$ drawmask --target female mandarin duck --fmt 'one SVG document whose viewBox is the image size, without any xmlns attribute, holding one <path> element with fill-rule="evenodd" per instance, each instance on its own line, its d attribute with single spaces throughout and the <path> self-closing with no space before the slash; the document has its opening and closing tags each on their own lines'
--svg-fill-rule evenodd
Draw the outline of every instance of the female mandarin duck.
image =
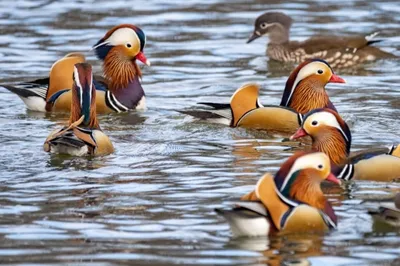
<svg viewBox="0 0 400 266">
<path fill-rule="evenodd" d="M 90 64 L 84 63 L 79 63 L 74 66 L 73 83 L 71 94 L 72 101 L 71 104 L 71 112 L 68 126 L 54 131 L 49 135 L 44 144 L 44 151 L 49 152 L 63 154 L 68 154 L 77 156 L 92 155 L 104 155 L 112 153 L 114 149 L 110 140 L 101 130 L 96 115 L 96 97 L 97 91 L 93 83 L 92 68 Z"/>
<path fill-rule="evenodd" d="M 139 80 L 141 77 L 141 71 L 136 63 L 136 59 L 148 65 L 150 65 L 143 52 L 146 40 L 144 33 L 141 29 L 133 25 L 127 24 L 123 24 L 113 28 L 101 39 L 97 43 L 93 48 L 98 58 L 103 61 L 103 70 L 104 78 L 98 77 L 93 81 L 97 90 L 97 111 L 101 113 L 120 112 L 145 108 L 145 96 L 144 91 Z M 54 63 L 51 69 L 49 78 L 41 79 L 30 82 L 13 85 L 3 86 L 18 95 L 24 102 L 30 110 L 45 112 L 56 111 L 70 111 L 72 95 L 72 79 L 71 79 L 75 64 L 85 62 L 85 58 L 82 54 L 76 53 L 72 53 Z"/>
<path fill-rule="evenodd" d="M 301 115 L 316 108 L 325 107 L 336 110 L 329 98 L 326 92 L 325 87 L 327 83 L 346 83 L 343 79 L 333 73 L 332 69 L 325 61 L 318 59 L 307 60 L 301 64 L 292 72 L 287 81 L 283 94 L 280 106 L 263 106 L 259 101 L 259 86 L 254 84 L 248 84 L 238 89 L 231 98 L 230 104 L 200 103 L 214 108 L 214 110 L 196 111 L 184 111 L 184 113 L 200 118 L 229 125 L 232 127 L 245 127 L 263 129 L 272 131 L 287 132 L 293 132 L 300 124 Z"/>
<path fill-rule="evenodd" d="M 267 12 L 258 17 L 255 22 L 255 28 L 252 36 L 248 39 L 247 44 L 262 36 L 266 35 L 269 37 L 269 41 L 266 52 L 268 57 L 276 61 L 298 63 L 310 58 L 323 58 L 335 68 L 345 68 L 352 67 L 361 63 L 375 60 L 379 58 L 385 58 L 396 57 L 393 55 L 370 45 L 380 41 L 373 38 L 379 33 L 375 33 L 368 36 L 342 37 L 336 36 L 323 36 L 313 37 L 303 42 L 289 41 L 289 33 L 292 23 L 292 19 L 283 13 L 277 12 Z"/>
<path fill-rule="evenodd" d="M 301 126 L 290 139 L 296 139 L 307 135 L 311 136 L 312 142 L 312 150 L 326 153 L 330 158 L 338 177 L 346 180 L 355 179 L 382 181 L 388 181 L 400 177 L 400 146 L 378 149 L 364 150 L 350 155 L 351 139 L 351 133 L 348 126 L 338 113 L 332 110 L 324 108 L 311 111 L 305 115 Z"/>
<path fill-rule="evenodd" d="M 216 210 L 219 214 L 223 215 L 229 224 L 234 236 L 248 236 L 267 235 L 273 232 L 292 233 L 315 231 L 326 231 L 332 228 L 336 228 L 337 222 L 337 218 L 331 206 L 325 197 L 320 187 L 321 182 L 325 180 L 340 184 L 340 181 L 331 172 L 330 162 L 328 156 L 320 152 L 297 152 L 284 163 L 274 177 L 269 174 L 264 175 L 258 182 L 254 192 L 250 193 L 248 197 L 244 197 L 241 202 L 237 203 L 235 208 L 231 210 Z"/>
</svg>

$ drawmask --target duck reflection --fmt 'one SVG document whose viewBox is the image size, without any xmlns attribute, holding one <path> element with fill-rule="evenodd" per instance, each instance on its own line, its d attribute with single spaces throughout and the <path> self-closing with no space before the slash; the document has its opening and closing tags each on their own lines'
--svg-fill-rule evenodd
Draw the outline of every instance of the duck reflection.
<svg viewBox="0 0 400 266">
<path fill-rule="evenodd" d="M 229 241 L 226 246 L 230 248 L 237 248 L 260 252 L 261 254 L 267 258 L 267 264 L 272 266 L 287 265 L 300 266 L 311 265 L 311 262 L 307 258 L 315 256 L 319 256 L 323 255 L 322 249 L 323 243 L 323 234 L 288 234 L 286 235 L 278 235 L 270 237 L 242 238 L 234 238 Z"/>
</svg>

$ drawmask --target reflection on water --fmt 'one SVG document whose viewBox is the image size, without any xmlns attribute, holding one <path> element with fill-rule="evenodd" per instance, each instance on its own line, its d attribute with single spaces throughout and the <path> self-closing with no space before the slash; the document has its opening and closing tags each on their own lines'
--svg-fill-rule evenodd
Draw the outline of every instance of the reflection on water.
<svg viewBox="0 0 400 266">
<path fill-rule="evenodd" d="M 282 161 L 295 151 L 307 145 L 255 131 L 196 122 L 175 110 L 193 107 L 199 101 L 227 102 L 234 91 L 245 82 L 257 82 L 262 86 L 261 101 L 265 104 L 278 104 L 288 74 L 294 66 L 266 61 L 265 40 L 244 44 L 253 28 L 253 19 L 268 9 L 284 11 L 295 19 L 291 38 L 301 40 L 313 34 L 363 34 L 380 30 L 385 41 L 377 44 L 385 50 L 399 55 L 400 38 L 399 7 L 397 1 L 301 1 L 203 1 L 193 0 L 177 3 L 159 0 L 141 1 L 4 1 L 0 2 L 0 22 L 2 29 L 0 40 L 0 83 L 27 80 L 47 75 L 52 62 L 68 52 L 77 51 L 84 52 L 99 73 L 100 65 L 89 48 L 110 28 L 119 23 L 134 23 L 143 28 L 148 37 L 147 55 L 153 64 L 151 68 L 143 67 L 143 86 L 146 90 L 149 111 L 117 115 L 100 116 L 101 127 L 110 135 L 117 152 L 109 156 L 89 159 L 55 156 L 50 156 L 42 151 L 42 145 L 50 130 L 67 120 L 66 114 L 40 114 L 27 111 L 20 99 L 1 88 L 0 124 L 0 238 L 0 261 L 10 263 L 109 265 L 115 263 L 150 265 L 158 264 L 209 265 L 340 265 L 398 263 L 400 238 L 398 229 L 386 225 L 369 215 L 368 210 L 376 208 L 382 199 L 389 200 L 400 188 L 398 183 L 355 182 L 342 187 L 323 187 L 339 218 L 339 229 L 326 235 L 301 235 L 247 239 L 231 239 L 227 223 L 213 212 L 214 208 L 227 206 L 252 188 L 262 173 L 276 171 Z M 399 142 L 398 74 L 400 70 L 399 60 L 386 60 L 341 73 L 349 84 L 328 86 L 328 91 L 335 105 L 351 125 L 355 149 Z"/>
</svg>

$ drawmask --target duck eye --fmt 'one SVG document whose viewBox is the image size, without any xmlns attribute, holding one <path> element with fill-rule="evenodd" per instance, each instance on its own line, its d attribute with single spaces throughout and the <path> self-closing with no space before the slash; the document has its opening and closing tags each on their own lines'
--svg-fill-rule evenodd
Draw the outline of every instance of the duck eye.
<svg viewBox="0 0 400 266">
<path fill-rule="evenodd" d="M 323 165 L 321 164 L 317 166 L 319 170 L 320 169 L 323 169 Z"/>
<path fill-rule="evenodd" d="M 319 74 L 323 74 L 323 70 L 320 69 L 316 72 Z"/>
<path fill-rule="evenodd" d="M 131 48 L 133 46 L 129 43 L 127 43 L 126 46 L 127 48 Z"/>
<path fill-rule="evenodd" d="M 312 125 L 315 126 L 319 125 L 318 124 L 318 121 L 314 120 L 313 122 L 312 120 Z"/>
<path fill-rule="evenodd" d="M 267 24 L 266 23 L 262 23 L 261 22 L 260 27 L 263 29 L 267 28 Z"/>
</svg>

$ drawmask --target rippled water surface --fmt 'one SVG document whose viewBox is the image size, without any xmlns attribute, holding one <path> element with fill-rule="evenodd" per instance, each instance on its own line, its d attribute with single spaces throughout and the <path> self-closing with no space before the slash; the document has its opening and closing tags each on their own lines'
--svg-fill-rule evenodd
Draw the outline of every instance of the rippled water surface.
<svg viewBox="0 0 400 266">
<path fill-rule="evenodd" d="M 368 208 L 376 208 L 378 200 L 391 198 L 400 187 L 397 183 L 357 182 L 329 191 L 329 197 L 339 217 L 339 229 L 325 235 L 310 235 L 249 239 L 232 239 L 227 223 L 212 210 L 217 207 L 225 207 L 252 188 L 262 173 L 276 171 L 280 163 L 291 154 L 298 144 L 259 132 L 197 122 L 175 110 L 193 108 L 198 101 L 226 102 L 237 87 L 246 82 L 256 82 L 262 85 L 262 103 L 278 105 L 286 77 L 293 67 L 269 62 L 264 54 L 266 39 L 244 44 L 252 30 L 255 17 L 269 9 L 284 11 L 296 20 L 291 38 L 301 40 L 313 34 L 367 34 L 379 30 L 384 41 L 379 46 L 400 56 L 400 4 L 396 1 L 284 1 L 258 1 L 254 0 L 210 1 L 189 0 L 183 1 L 142 0 L 128 1 L 16 1 L 1 0 L 0 5 L 0 82 L 10 82 L 46 76 L 52 63 L 67 52 L 78 51 L 85 53 L 99 72 L 100 66 L 90 49 L 112 26 L 122 23 L 136 24 L 146 31 L 148 43 L 145 51 L 153 66 L 143 68 L 143 86 L 146 92 L 149 110 L 141 112 L 100 117 L 102 127 L 110 136 L 116 148 L 116 153 L 102 158 L 90 159 L 50 156 L 42 151 L 42 144 L 51 129 L 67 119 L 67 115 L 46 115 L 27 111 L 22 100 L 0 87 L 0 127 L 0 261 L 9 264 L 109 265 L 118 264 L 153 265 L 159 264 L 204 265 L 309 265 L 383 265 L 398 265 L 400 261 L 400 239 L 398 230 L 373 219 L 367 212 Z M 329 85 L 328 90 L 333 102 L 351 125 L 354 149 L 400 142 L 399 123 L 400 62 L 395 59 L 368 65 L 345 73 L 338 71 L 349 83 L 342 85 Z"/>
</svg>

